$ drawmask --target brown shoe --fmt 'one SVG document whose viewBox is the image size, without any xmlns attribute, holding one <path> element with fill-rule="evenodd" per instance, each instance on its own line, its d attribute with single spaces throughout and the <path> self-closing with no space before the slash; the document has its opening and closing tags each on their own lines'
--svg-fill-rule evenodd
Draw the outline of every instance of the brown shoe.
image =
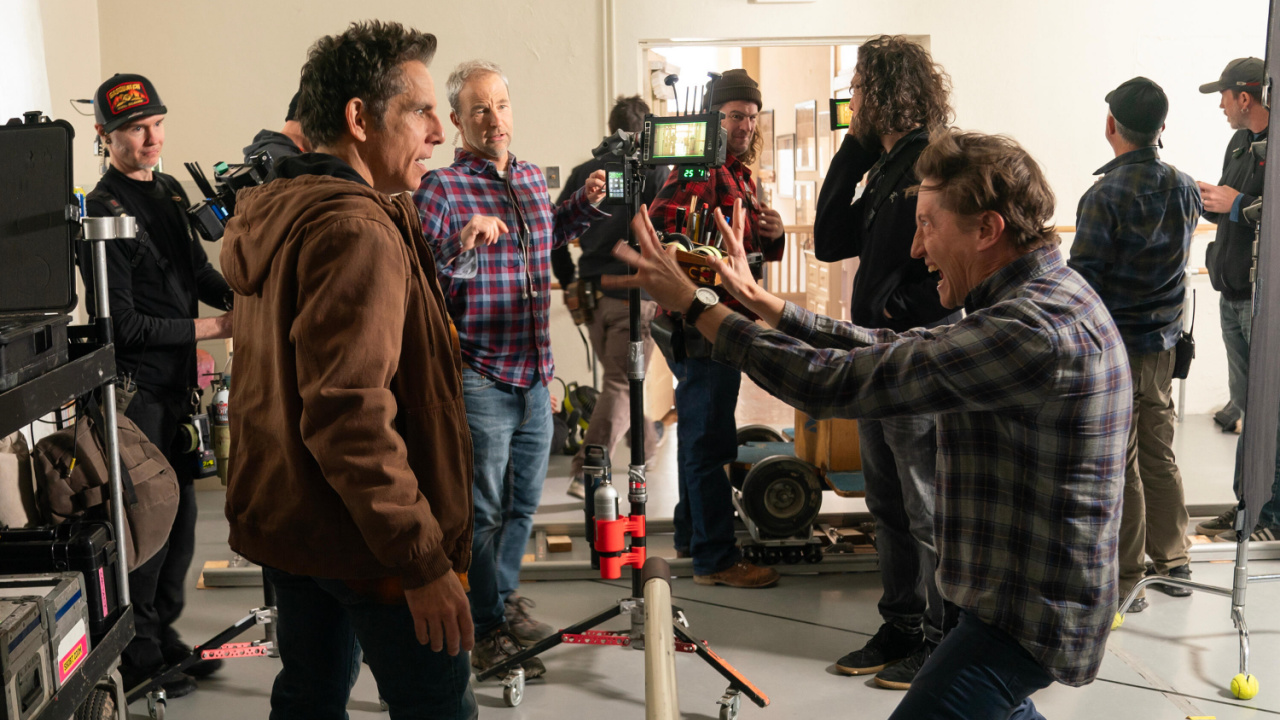
<svg viewBox="0 0 1280 720">
<path fill-rule="evenodd" d="M 764 588 L 776 584 L 780 577 L 778 572 L 770 568 L 764 568 L 741 560 L 728 568 L 709 575 L 694 575 L 694 580 L 697 584 L 710 586 L 719 585 L 742 588 Z"/>
</svg>

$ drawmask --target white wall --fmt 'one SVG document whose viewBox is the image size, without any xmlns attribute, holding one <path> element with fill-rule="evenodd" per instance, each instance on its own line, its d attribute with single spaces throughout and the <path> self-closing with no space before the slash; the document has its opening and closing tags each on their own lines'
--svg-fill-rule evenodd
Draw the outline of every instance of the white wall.
<svg viewBox="0 0 1280 720">
<path fill-rule="evenodd" d="M 1231 57 L 1264 54 L 1266 1 L 1227 0 L 1209 5 L 1189 0 L 1084 0 L 1073 3 L 1000 0 L 869 2 L 858 0 L 819 0 L 806 4 L 753 4 L 743 0 L 477 0 L 463 4 L 436 0 L 299 1 L 147 2 L 136 0 L 44 0 L 46 52 L 60 58 L 49 66 L 54 116 L 67 117 L 66 96 L 87 97 L 97 83 L 113 72 L 141 72 L 153 79 L 170 110 L 165 160 L 171 173 L 184 161 L 234 159 L 259 128 L 279 126 L 308 45 L 319 35 L 339 32 L 351 20 L 370 18 L 397 20 L 437 34 L 442 44 L 433 69 L 442 101 L 446 73 L 459 61 L 482 56 L 504 65 L 511 82 L 516 120 L 513 152 L 526 159 L 566 170 L 584 159 L 604 132 L 604 114 L 613 95 L 643 89 L 641 44 L 679 38 L 796 40 L 858 38 L 886 32 L 928 36 L 934 56 L 953 77 L 959 126 L 1014 135 L 1041 161 L 1058 196 L 1058 224 L 1072 225 L 1076 202 L 1110 153 L 1101 135 L 1105 92 L 1129 77 L 1143 73 L 1163 85 L 1172 100 L 1164 157 L 1198 178 L 1216 180 L 1229 131 L 1213 96 L 1199 95 L 1197 85 L 1215 78 Z M 578 338 L 566 316 L 553 316 L 553 344 L 563 373 L 578 380 L 588 377 Z M 1201 292 L 1201 354 L 1212 354 L 1215 340 L 1206 319 L 1216 315 L 1216 296 Z M 1189 404 L 1192 412 L 1204 412 L 1213 401 L 1206 398 Z M 438 150 L 435 164 L 446 164 L 452 155 L 447 146 Z M 100 42 L 100 61 L 94 62 L 94 42 Z"/>
</svg>

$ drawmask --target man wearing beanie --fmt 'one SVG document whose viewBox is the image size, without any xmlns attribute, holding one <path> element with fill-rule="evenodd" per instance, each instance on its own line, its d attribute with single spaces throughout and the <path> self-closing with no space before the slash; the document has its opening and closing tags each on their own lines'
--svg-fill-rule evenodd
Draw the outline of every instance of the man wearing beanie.
<svg viewBox="0 0 1280 720">
<path fill-rule="evenodd" d="M 178 431 L 195 410 L 192 389 L 197 387 L 196 342 L 231 336 L 231 313 L 211 318 L 199 318 L 199 303 L 229 312 L 233 295 L 222 275 L 213 267 L 188 223 L 186 195 L 176 178 L 151 170 L 159 161 L 165 138 L 166 109 L 151 81 L 140 75 L 117 74 L 99 86 L 95 99 L 96 128 L 109 154 L 110 167 L 87 198 L 87 215 L 97 217 L 128 214 L 137 219 L 137 238 L 106 243 L 107 280 L 120 381 L 136 387 L 136 393 L 121 409 L 166 456 L 179 480 L 179 508 L 165 549 L 129 573 L 137 634 L 122 654 L 121 675 L 128 689 L 192 653 L 172 627 L 183 610 L 187 571 L 193 558 L 197 515 L 193 457 L 181 446 Z M 222 665 L 219 659 L 199 663 L 163 687 L 171 699 L 196 689 L 191 676 L 204 677 Z M 91 258 L 81 255 L 80 264 L 86 287 L 94 287 Z M 90 314 L 96 313 L 92 293 L 86 296 Z"/>
<path fill-rule="evenodd" d="M 264 150 L 268 152 L 274 162 L 309 151 L 309 146 L 303 133 L 301 125 L 297 118 L 297 111 L 300 93 L 295 93 L 288 106 L 284 126 L 279 132 L 263 129 L 254 138 L 252 143 L 243 149 L 246 163 L 251 156 Z"/>
<path fill-rule="evenodd" d="M 1115 320 L 1129 357 L 1133 394 L 1133 416 L 1126 453 L 1124 496 L 1118 550 L 1120 596 L 1125 597 L 1146 571 L 1144 556 L 1150 555 L 1154 565 L 1147 573 L 1190 579 L 1188 524 L 1182 481 L 1173 453 L 1174 407 L 1171 394 L 1176 345 L 1181 333 L 1185 290 L 1183 280 L 1193 231 L 1204 208 L 1194 179 L 1159 159 L 1158 149 L 1169 102 L 1159 84 L 1139 76 L 1124 83 L 1105 96 L 1109 108 L 1104 133 L 1116 157 L 1094 173 L 1103 177 L 1085 193 L 1079 204 L 1069 266 L 1081 274 L 1097 292 Z M 1158 583 L 1156 587 L 1170 596 L 1188 597 L 1192 590 Z M 1145 610 L 1148 601 L 1143 595 L 1129 609 L 1130 613 Z"/>
<path fill-rule="evenodd" d="M 695 583 L 754 588 L 771 586 L 778 581 L 778 572 L 745 562 L 736 544 L 731 486 L 723 466 L 737 458 L 735 414 L 742 373 L 710 360 L 710 346 L 692 326 L 686 333 L 686 358 L 666 358 L 678 382 L 674 398 L 678 415 L 677 440 L 679 499 L 674 515 L 676 553 L 692 558 Z M 754 160 L 762 144 L 755 125 L 763 100 L 757 83 L 742 69 L 727 70 L 715 85 L 710 110 L 723 112 L 722 126 L 728 133 L 727 161 L 705 181 L 683 182 L 672 172 L 649 210 L 653 225 L 668 233 L 685 232 L 677 223 L 677 209 L 691 205 L 722 210 L 728 218 L 736 199 L 742 201 L 749 227 L 744 238 L 748 252 L 762 252 L 767 260 L 781 259 L 784 231 L 780 214 L 760 203 L 748 164 Z M 718 288 L 721 298 L 732 307 L 748 313 Z"/>
</svg>

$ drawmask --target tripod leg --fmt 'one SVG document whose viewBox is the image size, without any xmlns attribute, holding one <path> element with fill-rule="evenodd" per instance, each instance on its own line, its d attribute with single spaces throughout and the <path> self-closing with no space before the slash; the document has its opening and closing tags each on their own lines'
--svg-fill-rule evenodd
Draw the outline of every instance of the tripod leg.
<svg viewBox="0 0 1280 720">
<path fill-rule="evenodd" d="M 620 607 L 616 605 L 607 610 L 576 624 L 564 629 L 552 636 L 544 639 L 502 662 L 487 669 L 475 676 L 478 681 L 486 680 L 500 675 L 504 676 L 513 668 L 561 643 L 563 634 L 578 634 L 620 615 Z"/>
<path fill-rule="evenodd" d="M 684 630 L 679 624 L 674 624 L 675 636 L 682 641 L 692 643 L 695 647 L 696 654 L 723 676 L 730 684 L 730 691 L 737 691 L 744 694 L 760 707 L 765 707 L 769 705 L 770 701 L 768 697 L 748 679 L 727 662 L 712 651 L 705 642 L 694 637 Z M 732 693 L 726 693 L 727 698 Z"/>
</svg>

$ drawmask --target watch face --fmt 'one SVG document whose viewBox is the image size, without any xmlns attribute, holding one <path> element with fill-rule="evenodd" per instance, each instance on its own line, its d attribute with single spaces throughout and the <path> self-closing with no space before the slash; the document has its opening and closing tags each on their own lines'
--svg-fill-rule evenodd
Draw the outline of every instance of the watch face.
<svg viewBox="0 0 1280 720">
<path fill-rule="evenodd" d="M 695 290 L 695 298 L 705 305 L 713 305 L 718 303 L 719 297 L 713 289 L 704 287 L 700 287 Z"/>
</svg>

